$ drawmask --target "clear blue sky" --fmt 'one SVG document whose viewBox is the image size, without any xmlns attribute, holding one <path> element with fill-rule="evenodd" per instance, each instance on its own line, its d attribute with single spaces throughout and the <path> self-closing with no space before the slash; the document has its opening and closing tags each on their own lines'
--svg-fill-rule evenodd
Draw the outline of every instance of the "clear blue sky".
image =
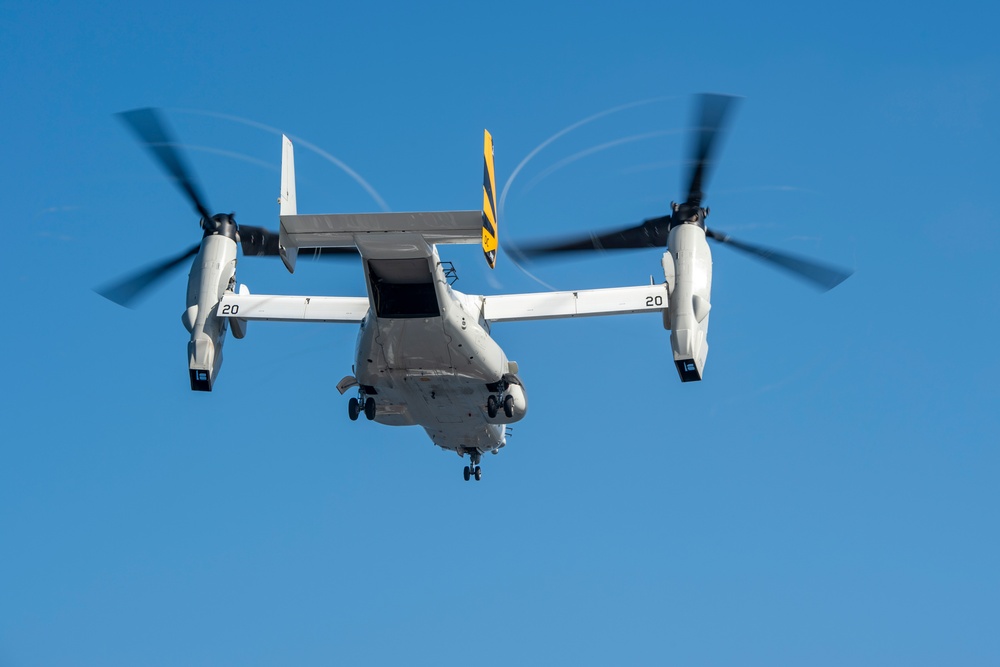
<svg viewBox="0 0 1000 667">
<path fill-rule="evenodd" d="M 0 6 L 4 219 L 3 434 L 0 438 L 0 665 L 310 665 L 363 664 L 994 665 L 1000 663 L 998 320 L 1000 50 L 990 3 L 602 3 L 122 3 L 1 1 Z M 703 383 L 680 385 L 670 361 L 668 336 L 655 316 L 498 325 L 493 333 L 522 370 L 531 406 L 502 455 L 485 457 L 483 482 L 463 483 L 460 459 L 434 448 L 421 431 L 350 422 L 334 384 L 351 370 L 353 327 L 252 324 L 245 341 L 229 340 L 215 393 L 188 390 L 183 271 L 133 311 L 103 300 L 91 288 L 196 242 L 200 233 L 189 207 L 112 114 L 140 106 L 164 106 L 190 152 L 211 206 L 247 224 L 277 227 L 279 137 L 262 129 L 200 112 L 239 116 L 306 139 L 356 170 L 394 210 L 476 209 L 480 200 L 482 128 L 494 133 L 499 184 L 538 144 L 580 119 L 632 101 L 655 100 L 600 119 L 555 141 L 525 166 L 510 187 L 500 236 L 523 239 L 630 224 L 661 213 L 678 197 L 691 94 L 706 91 L 744 95 L 708 191 L 714 226 L 738 237 L 856 268 L 853 278 L 825 295 L 717 246 L 709 361 Z M 254 292 L 361 295 L 360 266 L 313 263 L 289 276 L 277 261 L 247 259 L 237 274 Z M 373 197 L 330 161 L 299 148 L 300 212 L 377 211 Z M 561 289 L 637 284 L 662 276 L 657 251 L 543 266 L 538 277 Z M 459 288 L 474 293 L 541 290 L 502 254 L 492 277 L 475 247 L 442 251 L 459 268 Z M 653 135 L 591 154 L 548 174 L 549 167 L 596 146 L 639 135 Z"/>
</svg>

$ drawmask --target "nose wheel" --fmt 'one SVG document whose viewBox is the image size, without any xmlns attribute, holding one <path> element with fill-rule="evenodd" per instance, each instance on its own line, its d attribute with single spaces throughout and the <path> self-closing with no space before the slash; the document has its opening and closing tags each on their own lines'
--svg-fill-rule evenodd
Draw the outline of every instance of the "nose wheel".
<svg viewBox="0 0 1000 667">
<path fill-rule="evenodd" d="M 468 481 L 474 477 L 476 481 L 480 481 L 482 478 L 482 471 L 480 466 L 481 456 L 480 452 L 476 451 L 469 452 L 472 465 L 464 467 L 463 472 L 464 481 Z"/>
</svg>

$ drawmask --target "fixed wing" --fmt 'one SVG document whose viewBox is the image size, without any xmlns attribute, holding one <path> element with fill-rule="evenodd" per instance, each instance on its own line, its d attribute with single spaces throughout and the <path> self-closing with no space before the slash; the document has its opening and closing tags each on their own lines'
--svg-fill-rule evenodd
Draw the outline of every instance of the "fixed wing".
<svg viewBox="0 0 1000 667">
<path fill-rule="evenodd" d="M 622 229 L 516 249 L 516 255 L 525 260 L 566 253 L 662 247 L 663 282 L 630 287 L 496 295 L 469 295 L 454 288 L 454 270 L 438 251 L 450 244 L 480 244 L 489 267 L 496 267 L 499 239 L 492 136 L 484 131 L 482 205 L 479 210 L 395 213 L 299 214 L 297 204 L 293 144 L 283 135 L 278 231 L 236 224 L 233 214 L 211 214 L 197 184 L 158 112 L 149 108 L 126 112 L 121 117 L 185 194 L 201 217 L 202 241 L 179 255 L 97 291 L 125 306 L 162 276 L 192 259 L 183 322 L 191 337 L 187 347 L 191 390 L 211 392 L 220 372 L 227 331 L 243 340 L 250 321 L 321 322 L 359 327 L 351 373 L 336 385 L 341 394 L 351 393 L 346 409 L 350 420 L 366 419 L 389 426 L 421 426 L 435 445 L 470 460 L 463 470 L 463 479 L 482 479 L 481 455 L 498 452 L 507 445 L 508 426 L 525 418 L 529 398 L 518 367 L 490 334 L 495 323 L 651 312 L 660 314 L 669 335 L 675 367 L 682 382 L 702 380 L 708 351 L 707 337 L 711 304 L 712 256 L 707 240 L 713 239 L 771 262 L 829 290 L 851 273 L 787 254 L 740 242 L 706 227 L 707 208 L 701 206 L 715 146 L 735 97 L 701 95 L 686 198 L 668 214 Z M 368 294 L 361 296 L 255 294 L 235 279 L 239 248 L 244 256 L 278 256 L 292 273 L 300 253 L 360 255 Z"/>
</svg>

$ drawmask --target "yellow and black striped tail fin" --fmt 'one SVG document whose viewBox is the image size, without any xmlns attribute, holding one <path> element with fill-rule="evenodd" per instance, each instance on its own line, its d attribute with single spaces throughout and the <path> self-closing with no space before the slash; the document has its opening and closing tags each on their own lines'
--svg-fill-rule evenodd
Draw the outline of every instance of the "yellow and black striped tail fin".
<svg viewBox="0 0 1000 667">
<path fill-rule="evenodd" d="M 484 130 L 484 171 L 482 221 L 482 245 L 485 257 L 490 267 L 495 269 L 498 245 L 498 226 L 495 189 L 495 178 L 493 152 L 493 142 L 491 134 Z"/>
</svg>

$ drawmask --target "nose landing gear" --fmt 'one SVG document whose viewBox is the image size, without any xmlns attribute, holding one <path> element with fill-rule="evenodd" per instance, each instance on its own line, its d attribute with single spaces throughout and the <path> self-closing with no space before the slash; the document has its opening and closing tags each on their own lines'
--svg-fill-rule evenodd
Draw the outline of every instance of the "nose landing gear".
<svg viewBox="0 0 1000 667">
<path fill-rule="evenodd" d="M 464 467 L 463 474 L 464 480 L 468 482 L 473 476 L 476 481 L 480 481 L 482 477 L 482 471 L 479 464 L 481 460 L 481 453 L 475 450 L 467 452 L 469 453 L 472 465 Z"/>
</svg>

